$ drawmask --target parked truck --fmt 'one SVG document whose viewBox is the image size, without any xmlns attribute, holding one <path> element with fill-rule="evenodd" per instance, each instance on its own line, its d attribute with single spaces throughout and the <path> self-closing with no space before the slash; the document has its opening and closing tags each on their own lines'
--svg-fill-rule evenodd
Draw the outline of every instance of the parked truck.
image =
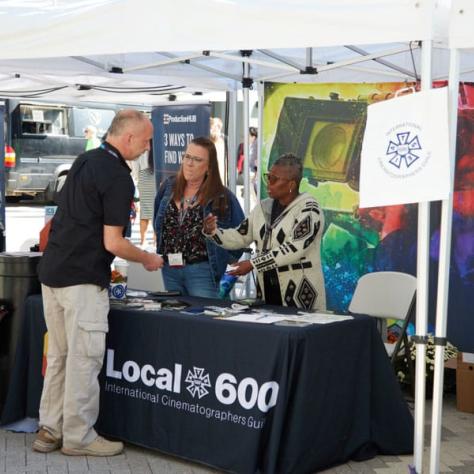
<svg viewBox="0 0 474 474">
<path fill-rule="evenodd" d="M 83 130 L 92 125 L 97 129 L 99 138 L 104 135 L 116 111 L 117 106 L 98 106 L 88 107 L 82 105 L 60 104 L 6 100 L 5 105 L 6 135 L 5 162 L 5 194 L 8 201 L 17 200 L 26 195 L 37 197 L 42 200 L 51 201 L 56 190 L 61 187 L 74 160 L 86 147 L 86 141 Z"/>
</svg>

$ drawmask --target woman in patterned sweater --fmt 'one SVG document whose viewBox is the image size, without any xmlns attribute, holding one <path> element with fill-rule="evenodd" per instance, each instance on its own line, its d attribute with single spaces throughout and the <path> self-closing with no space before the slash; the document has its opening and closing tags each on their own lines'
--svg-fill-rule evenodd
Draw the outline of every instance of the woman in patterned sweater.
<svg viewBox="0 0 474 474">
<path fill-rule="evenodd" d="M 217 226 L 216 217 L 211 214 L 207 215 L 204 221 L 204 234 L 215 243 L 227 249 L 247 248 L 251 242 L 255 242 L 257 247 L 256 256 L 235 265 L 234 275 L 244 275 L 255 269 L 258 277 L 258 294 L 269 304 L 299 307 L 308 310 L 313 309 L 324 310 L 326 306 L 325 287 L 321 264 L 320 247 L 322 234 L 324 227 L 324 216 L 317 201 L 307 193 L 299 194 L 299 186 L 302 176 L 303 167 L 301 161 L 292 154 L 284 154 L 276 161 L 266 175 L 269 198 L 262 201 L 238 227 L 231 229 L 224 229 Z"/>
</svg>

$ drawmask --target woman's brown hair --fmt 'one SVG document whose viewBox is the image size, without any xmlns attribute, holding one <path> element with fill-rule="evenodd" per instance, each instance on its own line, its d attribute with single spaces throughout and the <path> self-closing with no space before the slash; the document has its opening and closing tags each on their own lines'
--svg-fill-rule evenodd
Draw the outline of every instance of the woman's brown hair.
<svg viewBox="0 0 474 474">
<path fill-rule="evenodd" d="M 213 211 L 218 211 L 223 214 L 227 205 L 227 196 L 226 189 L 221 180 L 218 165 L 216 148 L 213 142 L 207 137 L 196 137 L 190 143 L 203 148 L 207 150 L 209 160 L 208 167 L 208 171 L 199 191 L 198 199 L 201 206 L 206 206 L 211 200 L 213 204 L 212 207 Z M 181 166 L 177 174 L 173 190 L 173 200 L 180 201 L 184 195 L 186 183 Z"/>
</svg>

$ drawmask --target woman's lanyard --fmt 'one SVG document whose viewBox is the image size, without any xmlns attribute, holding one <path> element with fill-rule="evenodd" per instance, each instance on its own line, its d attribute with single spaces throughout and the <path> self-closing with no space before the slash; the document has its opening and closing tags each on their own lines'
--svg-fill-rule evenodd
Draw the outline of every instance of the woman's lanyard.
<svg viewBox="0 0 474 474">
<path fill-rule="evenodd" d="M 282 212 L 276 217 L 272 223 L 265 222 L 265 232 L 262 247 L 262 252 L 268 251 L 269 250 L 268 246 L 270 241 L 271 241 L 272 230 L 281 222 L 286 215 L 290 209 L 287 207 L 283 208 Z"/>
<path fill-rule="evenodd" d="M 189 208 L 193 206 L 197 200 L 197 197 L 199 190 L 198 190 L 191 200 L 185 199 L 183 195 L 180 201 L 179 220 L 180 226 L 182 226 L 187 215 Z M 188 205 L 185 209 L 185 202 L 189 204 Z"/>
</svg>

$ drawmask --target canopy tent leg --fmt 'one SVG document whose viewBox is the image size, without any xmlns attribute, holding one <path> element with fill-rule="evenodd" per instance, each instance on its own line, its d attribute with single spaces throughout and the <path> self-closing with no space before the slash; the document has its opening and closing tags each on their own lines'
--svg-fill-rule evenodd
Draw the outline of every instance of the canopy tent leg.
<svg viewBox="0 0 474 474">
<path fill-rule="evenodd" d="M 228 147 L 227 153 L 228 159 L 227 161 L 228 165 L 228 185 L 230 190 L 235 194 L 236 192 L 236 171 L 237 165 L 236 161 L 237 139 L 237 91 L 228 91 L 226 94 L 226 99 L 228 106 L 228 141 L 227 139 Z"/>
<path fill-rule="evenodd" d="M 415 418 L 414 441 L 414 464 L 417 473 L 422 473 L 424 437 L 425 393 L 425 372 L 426 340 L 428 320 L 428 295 L 430 224 L 430 202 L 421 202 L 418 206 L 418 231 L 417 254 L 417 287 L 416 310 L 416 365 L 415 388 Z M 431 86 L 432 66 L 432 41 L 424 41 L 422 45 L 421 66 L 421 84 L 422 90 L 429 90 Z"/>
<path fill-rule="evenodd" d="M 263 133 L 263 120 L 264 98 L 264 84 L 259 82 L 258 87 L 258 121 L 259 127 L 257 141 L 257 177 L 256 175 L 257 182 L 257 192 L 256 192 L 258 202 L 261 198 L 261 178 L 264 172 L 261 159 L 262 153 Z"/>
<path fill-rule="evenodd" d="M 243 171 L 244 177 L 244 212 L 247 217 L 250 212 L 250 168 L 249 157 L 250 153 L 249 130 L 250 107 L 249 106 L 249 94 L 253 81 L 250 77 L 250 66 L 249 62 L 243 62 L 243 76 L 242 80 L 243 94 L 243 133 L 244 139 L 243 143 L 244 161 Z M 247 278 L 245 283 L 245 297 L 249 297 L 251 293 L 251 283 L 250 278 Z M 251 55 L 252 51 L 241 51 L 242 57 L 247 57 Z M 249 259 L 250 257 L 250 253 L 244 254 L 244 258 Z"/>
<path fill-rule="evenodd" d="M 249 131 L 249 116 L 250 112 L 249 107 L 249 90 L 253 82 L 250 76 L 250 65 L 247 61 L 243 63 L 243 69 L 244 69 L 242 82 L 243 90 L 243 113 L 244 157 L 244 164 L 243 168 L 244 178 L 244 212 L 247 216 L 250 211 L 250 165 L 249 160 L 250 146 L 248 129 Z M 247 56 L 251 54 L 251 51 L 242 51 L 242 56 Z"/>
<path fill-rule="evenodd" d="M 456 151 L 457 114 L 458 104 L 460 55 L 458 49 L 451 50 L 448 88 L 449 96 L 449 133 L 450 147 L 449 154 L 451 167 L 450 190 L 448 199 L 442 201 L 440 236 L 439 263 L 438 284 L 436 314 L 435 349 L 435 360 L 433 394 L 431 440 L 430 465 L 430 473 L 435 474 L 439 472 L 440 455 L 444 370 L 444 354 L 446 342 L 448 297 L 449 293 L 449 275 L 451 251 L 451 242 L 453 199 Z"/>
</svg>

